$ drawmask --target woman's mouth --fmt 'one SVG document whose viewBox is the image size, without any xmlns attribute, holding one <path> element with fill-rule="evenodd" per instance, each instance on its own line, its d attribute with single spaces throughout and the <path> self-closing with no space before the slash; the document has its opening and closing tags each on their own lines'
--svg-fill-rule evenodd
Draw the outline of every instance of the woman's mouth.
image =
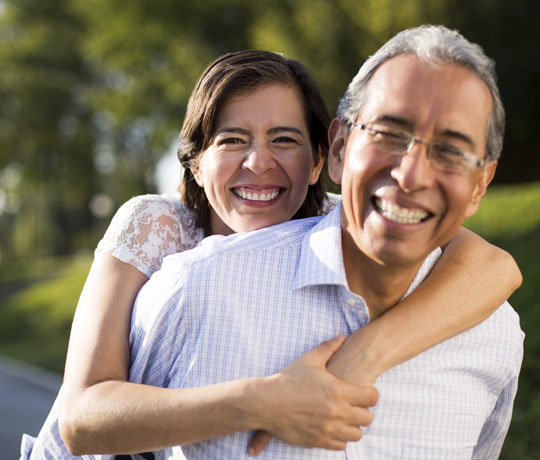
<svg viewBox="0 0 540 460">
<path fill-rule="evenodd" d="M 232 188 L 233 193 L 242 198 L 251 201 L 270 201 L 277 197 L 282 189 L 278 188 L 273 188 L 258 190 L 253 189 L 249 188 L 242 188 Z"/>
</svg>

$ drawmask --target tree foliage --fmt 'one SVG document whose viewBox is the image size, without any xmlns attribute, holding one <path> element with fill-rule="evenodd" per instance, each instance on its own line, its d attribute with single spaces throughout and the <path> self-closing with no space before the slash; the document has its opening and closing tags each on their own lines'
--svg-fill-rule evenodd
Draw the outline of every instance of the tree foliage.
<svg viewBox="0 0 540 460">
<path fill-rule="evenodd" d="M 496 60 L 502 97 L 507 110 L 507 132 L 501 165 L 495 180 L 499 182 L 539 181 L 540 173 L 539 139 L 535 135 L 540 116 L 534 105 L 540 100 L 538 81 L 540 76 L 540 3 L 532 1 L 480 0 L 199 0 L 195 2 L 172 0 L 140 0 L 128 3 L 111 0 L 0 0 L 0 234 L 0 260 L 70 252 L 95 245 L 110 215 L 106 205 L 96 212 L 96 196 L 114 208 L 135 194 L 155 191 L 153 171 L 157 162 L 175 141 L 192 87 L 207 63 L 225 52 L 254 47 L 282 52 L 307 64 L 319 80 L 331 111 L 335 111 L 339 98 L 365 58 L 399 30 L 424 23 L 441 23 L 460 30 L 467 38 L 479 43 Z M 510 458 L 535 458 L 523 437 L 506 449 Z"/>
<path fill-rule="evenodd" d="M 340 96 L 364 59 L 398 30 L 424 23 L 442 23 L 461 30 L 465 36 L 481 44 L 497 62 L 501 90 L 508 113 L 507 135 L 502 165 L 495 179 L 500 182 L 532 181 L 540 179 L 540 158 L 534 133 L 538 116 L 534 106 L 539 91 L 535 83 L 540 70 L 538 51 L 540 4 L 530 1 L 511 3 L 506 1 L 424 0 L 202 0 L 195 3 L 171 0 L 140 0 L 136 2 L 117 2 L 113 0 L 5 0 L 0 3 L 0 60 L 3 71 L 0 77 L 0 210 L 0 229 L 13 229 L 1 250 L 5 256 L 25 255 L 32 251 L 56 253 L 91 244 L 89 229 L 100 220 L 87 210 L 96 193 L 108 194 L 117 206 L 134 194 L 155 191 L 153 171 L 159 158 L 170 149 L 178 133 L 191 89 L 204 67 L 219 54 L 240 49 L 259 48 L 279 51 L 307 63 L 319 80 L 331 111 L 335 110 Z M 17 187 L 8 187 L 2 177 L 13 177 L 13 170 L 21 177 Z"/>
</svg>

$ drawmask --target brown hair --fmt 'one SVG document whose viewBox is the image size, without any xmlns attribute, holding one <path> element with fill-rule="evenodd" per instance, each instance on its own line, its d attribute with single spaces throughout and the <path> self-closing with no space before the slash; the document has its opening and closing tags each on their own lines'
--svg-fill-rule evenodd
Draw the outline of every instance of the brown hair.
<svg viewBox="0 0 540 460">
<path fill-rule="evenodd" d="M 223 55 L 214 61 L 202 74 L 190 97 L 180 136 L 180 143 L 177 154 L 184 169 L 182 180 L 179 189 L 182 200 L 186 205 L 195 210 L 197 217 L 197 226 L 207 228 L 210 205 L 202 188 L 195 181 L 192 169 L 196 167 L 203 151 L 207 149 L 213 138 L 217 116 L 222 104 L 234 94 L 253 91 L 264 85 L 277 83 L 296 88 L 301 96 L 307 125 L 314 156 L 322 155 L 323 162 L 328 152 L 328 143 L 327 134 L 330 118 L 319 87 L 311 73 L 298 61 L 289 59 L 278 53 L 256 50 L 248 50 Z M 324 199 L 324 191 L 320 179 L 316 184 L 310 185 L 304 202 L 293 218 L 301 218 L 319 215 Z"/>
</svg>

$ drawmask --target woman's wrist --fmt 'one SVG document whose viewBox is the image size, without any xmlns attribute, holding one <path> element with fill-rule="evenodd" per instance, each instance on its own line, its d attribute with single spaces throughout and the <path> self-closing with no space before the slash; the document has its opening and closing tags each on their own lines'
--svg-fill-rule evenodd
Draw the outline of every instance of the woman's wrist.
<svg viewBox="0 0 540 460">
<path fill-rule="evenodd" d="M 340 349 L 329 361 L 327 365 L 327 370 L 336 377 L 353 384 L 372 385 L 382 372 L 384 372 L 389 366 L 384 365 L 387 359 L 386 353 L 387 349 L 381 346 L 381 341 L 373 339 L 369 341 L 370 336 L 369 331 L 365 327 L 356 332 L 347 339 Z"/>
</svg>

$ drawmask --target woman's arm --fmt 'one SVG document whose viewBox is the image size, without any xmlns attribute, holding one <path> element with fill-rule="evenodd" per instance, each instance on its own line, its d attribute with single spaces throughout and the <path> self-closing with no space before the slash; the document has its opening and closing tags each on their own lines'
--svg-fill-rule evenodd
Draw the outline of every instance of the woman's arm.
<svg viewBox="0 0 540 460">
<path fill-rule="evenodd" d="M 341 381 L 327 372 L 325 363 L 343 342 L 344 337 L 325 343 L 303 356 L 273 377 L 240 380 L 206 387 L 190 389 L 167 389 L 126 382 L 129 362 L 128 332 L 133 299 L 146 277 L 129 265 L 108 254 L 98 254 L 93 264 L 78 305 L 71 334 L 59 424 L 61 434 L 69 450 L 76 455 L 87 453 L 122 453 L 146 451 L 210 438 L 248 429 L 264 429 L 291 444 L 338 449 L 344 448 L 347 441 L 360 439 L 360 426 L 371 423 L 371 415 L 366 407 L 376 403 L 376 391 L 371 387 L 361 387 Z"/>
<path fill-rule="evenodd" d="M 353 409 L 347 417 L 332 422 L 326 414 L 340 414 L 338 408 L 348 404 L 347 398 L 339 395 L 350 393 L 351 385 L 330 375 L 326 369 L 328 354 L 324 352 L 326 345 L 314 350 L 314 354 L 300 359 L 285 370 L 269 378 L 232 382 L 203 389 L 183 390 L 169 390 L 126 382 L 129 368 L 129 327 L 133 302 L 141 286 L 148 278 L 139 270 L 150 273 L 158 267 L 164 254 L 149 262 L 149 255 L 156 256 L 155 249 L 146 254 L 143 248 L 150 244 L 152 248 L 171 248 L 181 235 L 190 236 L 194 232 L 182 228 L 183 222 L 161 197 L 146 196 L 131 200 L 117 213 L 95 258 L 79 301 L 72 328 L 59 414 L 59 428 L 67 447 L 74 453 L 114 453 L 143 451 L 205 439 L 241 430 L 263 428 L 289 443 L 334 448 L 357 435 L 345 422 L 356 426 L 369 423 L 370 415 L 366 408 Z M 355 388 L 353 395 L 354 405 L 366 407 L 375 403 L 376 391 L 372 388 Z M 115 255 L 120 254 L 134 264 L 121 262 Z M 183 240 L 176 250 L 181 252 L 187 245 Z M 331 355 L 342 341 L 336 346 L 333 341 Z M 339 396 L 332 399 L 326 395 L 333 393 Z M 163 235 L 169 235 L 169 241 L 163 241 Z M 243 395 L 243 402 L 239 404 L 239 395 Z"/>
<path fill-rule="evenodd" d="M 80 443 L 87 440 L 90 444 L 97 441 L 88 436 L 88 432 L 106 422 L 106 413 L 115 410 L 107 405 L 107 381 L 126 381 L 130 362 L 128 335 L 133 303 L 140 287 L 149 279 L 134 267 L 105 252 L 96 254 L 79 300 L 73 322 L 69 343 L 59 415 L 59 429 L 67 447 L 74 453 L 80 451 Z"/>
<path fill-rule="evenodd" d="M 350 336 L 344 344 L 330 359 L 327 369 L 338 378 L 360 384 L 370 385 L 386 370 L 482 322 L 518 288 L 522 281 L 521 273 L 512 256 L 505 251 L 491 244 L 463 227 L 446 247 L 440 259 L 424 282 L 400 303 Z M 250 448 L 255 456 L 262 451 L 271 438 L 270 434 L 257 431 L 251 440 Z"/>
<path fill-rule="evenodd" d="M 328 368 L 334 375 L 352 382 L 371 384 L 384 371 L 415 356 L 433 346 L 482 322 L 512 294 L 522 283 L 521 272 L 511 255 L 463 227 L 445 249 L 442 256 L 426 280 L 406 298 L 393 308 L 352 335 L 330 361 Z"/>
</svg>

